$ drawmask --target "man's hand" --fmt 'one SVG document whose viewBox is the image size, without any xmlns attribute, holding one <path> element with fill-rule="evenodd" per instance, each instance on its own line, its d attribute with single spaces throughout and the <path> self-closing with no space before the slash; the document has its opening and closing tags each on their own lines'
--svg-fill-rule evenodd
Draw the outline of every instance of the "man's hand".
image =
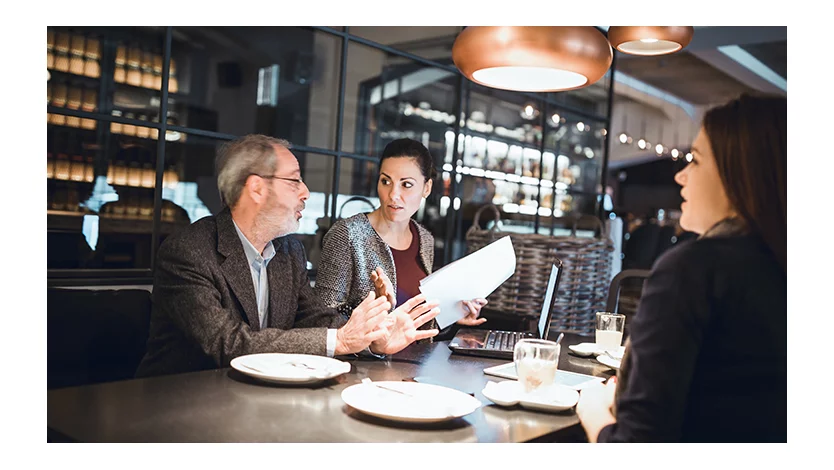
<svg viewBox="0 0 834 470">
<path fill-rule="evenodd" d="M 415 341 L 432 337 L 438 334 L 438 329 L 422 330 L 417 329 L 434 318 L 440 313 L 439 302 L 425 302 L 424 294 L 420 294 L 407 301 L 388 316 L 394 320 L 388 328 L 388 334 L 371 343 L 371 351 L 378 354 L 393 354 L 400 351 Z"/>
<path fill-rule="evenodd" d="M 377 298 L 382 297 L 386 297 L 392 308 L 396 306 L 396 293 L 390 280 L 381 267 L 377 267 L 370 275 L 370 278 L 374 285 L 375 291 Z"/>
<path fill-rule="evenodd" d="M 576 412 L 587 435 L 589 442 L 595 443 L 601 430 L 609 424 L 616 423 L 616 419 L 611 411 L 614 404 L 616 388 L 616 377 L 613 377 L 604 384 L 596 383 L 590 384 L 582 389 L 576 409 Z"/>
<path fill-rule="evenodd" d="M 375 298 L 374 292 L 369 292 L 368 296 L 362 302 L 352 313 L 350 318 L 346 324 L 336 331 L 336 340 L 335 355 L 341 355 L 355 353 L 363 350 L 373 342 L 389 335 L 387 318 L 390 304 L 385 297 Z"/>
<path fill-rule="evenodd" d="M 481 308 L 489 302 L 485 299 L 476 298 L 471 301 L 461 301 L 466 312 L 467 312 L 467 316 L 457 321 L 456 324 L 467 326 L 476 326 L 482 324 L 488 320 L 485 318 L 479 318 Z"/>
</svg>

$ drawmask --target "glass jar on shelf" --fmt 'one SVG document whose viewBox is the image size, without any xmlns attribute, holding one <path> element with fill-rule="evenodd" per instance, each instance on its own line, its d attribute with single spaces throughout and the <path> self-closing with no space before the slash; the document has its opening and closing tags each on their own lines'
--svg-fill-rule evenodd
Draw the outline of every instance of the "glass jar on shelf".
<svg viewBox="0 0 834 470">
<path fill-rule="evenodd" d="M 150 128 L 143 126 L 136 126 L 136 136 L 141 138 L 148 139 L 150 138 Z M 147 121 L 147 116 L 141 113 L 137 118 L 142 121 Z"/>
<path fill-rule="evenodd" d="M 78 34 L 72 34 L 71 38 L 70 55 L 69 72 L 76 75 L 84 75 L 84 62 L 85 40 L 85 36 Z"/>
<path fill-rule="evenodd" d="M 70 66 L 70 59 L 69 55 L 70 45 L 70 35 L 65 32 L 56 32 L 54 49 L 55 53 L 54 65 L 54 69 L 63 72 L 69 72 Z"/>
<path fill-rule="evenodd" d="M 54 177 L 59 180 L 68 180 L 70 176 L 70 160 L 68 154 L 61 152 L 56 155 Z"/>
<path fill-rule="evenodd" d="M 153 89 L 155 80 L 153 69 L 153 54 L 147 50 L 142 52 L 142 57 L 140 69 L 141 69 L 141 86 L 148 89 Z"/>
<path fill-rule="evenodd" d="M 54 178 L 55 170 L 55 160 L 54 160 L 52 152 L 48 152 L 47 155 L 47 179 L 52 179 Z"/>
<path fill-rule="evenodd" d="M 66 108 L 73 110 L 79 110 L 82 102 L 82 89 L 77 87 L 71 86 L 73 87 L 68 87 L 67 95 Z M 81 126 L 81 121 L 79 117 L 73 116 L 66 116 L 66 126 L 77 128 Z"/>
<path fill-rule="evenodd" d="M 97 96 L 98 98 L 97 90 L 89 88 L 82 91 L 83 93 L 81 107 L 82 110 L 88 112 L 95 112 L 97 108 Z M 81 127 L 90 130 L 94 130 L 96 126 L 96 121 L 88 118 L 81 118 Z"/>
<path fill-rule="evenodd" d="M 94 158 L 91 154 L 84 157 L 85 163 L 84 177 L 84 181 L 88 183 L 93 183 L 95 178 L 95 169 Z"/>
<path fill-rule="evenodd" d="M 161 90 L 162 77 L 163 63 L 163 57 L 158 54 L 153 54 L 152 61 L 152 71 L 154 76 L 153 87 L 156 90 Z"/>
<path fill-rule="evenodd" d="M 127 170 L 127 185 L 131 187 L 141 187 L 142 177 L 142 171 L 140 163 L 137 159 L 137 152 L 131 152 Z"/>
<path fill-rule="evenodd" d="M 154 140 L 158 140 L 159 134 L 159 129 L 155 128 L 156 127 L 151 127 L 149 131 L 150 135 L 150 138 Z M 155 116 L 151 119 L 153 123 L 158 123 L 159 121 L 157 116 Z"/>
<path fill-rule="evenodd" d="M 127 172 L 127 166 L 123 156 L 122 155 L 117 155 L 114 161 L 110 161 L 113 168 L 113 180 L 112 184 L 119 186 L 126 186 L 128 177 Z M 120 154 L 123 152 L 118 152 Z"/>
<path fill-rule="evenodd" d="M 70 180 L 78 182 L 84 181 L 85 175 L 85 161 L 83 157 L 77 151 L 71 156 L 70 163 Z"/>
<path fill-rule="evenodd" d="M 122 126 L 122 134 L 129 136 L 136 136 L 136 127 L 134 124 L 124 123 Z M 123 116 L 128 119 L 136 119 L 135 115 L 131 112 L 128 112 Z"/>
<path fill-rule="evenodd" d="M 68 88 L 66 84 L 62 83 L 57 83 L 53 85 L 52 100 L 52 105 L 56 107 L 65 107 L 67 103 Z M 66 116 L 61 114 L 51 114 L 51 123 L 55 125 L 66 125 Z"/>
<path fill-rule="evenodd" d="M 91 36 L 86 39 L 85 52 L 84 75 L 93 78 L 99 78 L 101 73 L 100 64 L 100 40 L 96 37 Z"/>
<path fill-rule="evenodd" d="M 126 79 L 127 55 L 127 45 L 120 43 L 117 47 L 115 61 L 114 77 L 114 81 L 118 83 L 125 83 Z"/>
<path fill-rule="evenodd" d="M 52 30 L 47 30 L 47 69 L 54 69 L 55 55 L 54 49 L 55 41 L 55 32 Z"/>
<path fill-rule="evenodd" d="M 123 124 L 118 122 L 110 122 L 110 128 L 111 134 L 123 134 Z M 115 117 L 121 117 L 123 113 L 119 110 L 112 110 L 111 115 Z"/>
<path fill-rule="evenodd" d="M 155 181 L 155 171 L 154 171 L 152 159 L 149 152 L 145 152 L 142 160 L 141 181 L 141 186 L 145 188 L 153 188 Z"/>
<path fill-rule="evenodd" d="M 142 75 L 140 66 L 142 58 L 142 52 L 138 45 L 134 44 L 127 48 L 127 64 L 126 83 L 130 85 L 139 87 L 142 83 Z"/>
</svg>

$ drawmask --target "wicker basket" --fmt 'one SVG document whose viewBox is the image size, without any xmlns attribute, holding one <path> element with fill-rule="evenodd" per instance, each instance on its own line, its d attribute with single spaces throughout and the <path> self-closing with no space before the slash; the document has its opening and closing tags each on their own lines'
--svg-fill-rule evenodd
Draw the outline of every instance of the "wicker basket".
<svg viewBox="0 0 834 470">
<path fill-rule="evenodd" d="M 488 297 L 491 308 L 508 313 L 526 316 L 538 316 L 541 309 L 552 264 L 556 258 L 562 260 L 563 270 L 551 322 L 553 330 L 592 336 L 595 330 L 595 312 L 605 310 L 608 291 L 611 278 L 613 242 L 607 235 L 603 223 L 597 218 L 589 215 L 576 219 L 570 236 L 548 236 L 537 234 L 523 234 L 504 232 L 497 229 L 500 216 L 497 206 L 489 204 L 482 207 L 476 212 L 472 226 L 467 232 L 466 237 L 469 254 L 506 235 L 511 237 L 516 257 L 516 272 Z M 578 221 L 588 216 L 596 221 L 600 228 L 599 238 L 581 238 L 575 236 Z M 479 221 L 481 212 L 488 209 L 494 213 L 496 224 L 489 230 L 480 229 Z"/>
</svg>

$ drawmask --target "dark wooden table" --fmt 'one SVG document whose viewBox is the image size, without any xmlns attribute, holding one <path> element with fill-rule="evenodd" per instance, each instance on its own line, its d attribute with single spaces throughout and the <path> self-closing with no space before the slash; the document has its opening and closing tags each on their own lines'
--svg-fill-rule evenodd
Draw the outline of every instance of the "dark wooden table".
<svg viewBox="0 0 834 470">
<path fill-rule="evenodd" d="M 263 384 L 229 368 L 52 390 L 48 391 L 48 441 L 113 442 L 489 442 L 580 441 L 585 437 L 574 411 L 547 413 L 528 411 L 519 407 L 501 408 L 491 403 L 481 392 L 488 380 L 503 380 L 483 373 L 484 368 L 509 361 L 451 354 L 446 341 L 413 345 L 388 359 L 340 357 L 353 365 L 350 373 L 314 386 L 290 386 Z M 377 381 L 419 379 L 471 393 L 485 405 L 468 416 L 447 422 L 421 425 L 390 422 L 365 415 L 345 404 L 339 395 L 346 387 L 360 382 L 365 376 Z M 568 353 L 567 345 L 589 340 L 578 336 L 565 335 L 559 369 L 606 377 L 614 372 L 591 359 L 581 358 Z"/>
</svg>

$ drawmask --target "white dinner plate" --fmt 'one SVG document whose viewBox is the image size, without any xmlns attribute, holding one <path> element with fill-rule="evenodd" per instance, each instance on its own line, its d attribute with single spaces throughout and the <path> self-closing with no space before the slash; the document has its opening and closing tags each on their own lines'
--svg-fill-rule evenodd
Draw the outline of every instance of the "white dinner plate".
<svg viewBox="0 0 834 470">
<path fill-rule="evenodd" d="M 597 361 L 602 364 L 617 370 L 619 370 L 621 364 L 621 360 L 618 360 L 612 357 L 607 354 L 601 354 L 596 357 Z"/>
<path fill-rule="evenodd" d="M 581 343 L 574 345 L 569 345 L 568 348 L 577 355 L 585 357 L 597 356 L 606 352 L 606 349 L 595 343 Z M 609 352 L 612 357 L 621 359 L 625 349 L 624 346 L 618 346 L 617 348 L 609 350 Z"/>
<path fill-rule="evenodd" d="M 501 406 L 512 406 L 519 404 L 524 408 L 541 411 L 561 411 L 569 409 L 576 405 L 580 394 L 571 388 L 559 385 L 552 385 L 546 394 L 528 394 L 524 392 L 522 384 L 516 381 L 509 381 L 497 382 L 489 381 L 482 392 L 486 398 Z"/>
<path fill-rule="evenodd" d="M 242 373 L 267 382 L 282 384 L 307 384 L 319 382 L 330 379 L 349 372 L 351 368 L 351 364 L 332 358 L 321 356 L 298 354 L 264 353 L 241 356 L 231 360 L 231 367 Z"/>
<path fill-rule="evenodd" d="M 341 397 L 346 404 L 368 415 L 395 421 L 415 423 L 424 423 L 444 421 L 462 417 L 477 410 L 482 404 L 479 400 L 463 392 L 450 388 L 432 384 L 413 382 L 381 381 L 353 385 L 342 391 Z"/>
<path fill-rule="evenodd" d="M 594 355 L 600 354 L 602 351 L 597 345 L 596 343 L 580 343 L 575 345 L 569 345 L 568 347 L 571 351 L 580 356 L 587 357 Z"/>
</svg>

